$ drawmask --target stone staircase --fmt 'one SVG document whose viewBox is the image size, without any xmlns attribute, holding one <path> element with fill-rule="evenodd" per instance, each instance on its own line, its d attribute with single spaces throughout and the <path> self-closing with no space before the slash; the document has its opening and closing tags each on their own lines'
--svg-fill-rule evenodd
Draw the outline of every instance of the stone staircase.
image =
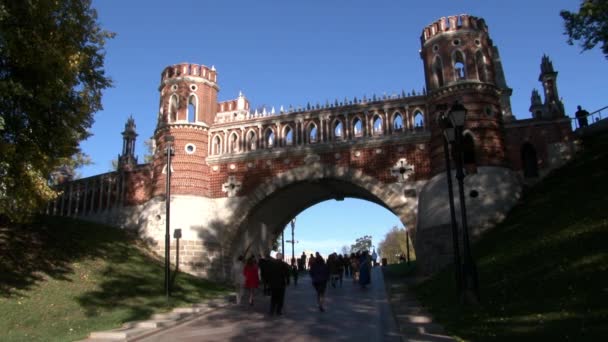
<svg viewBox="0 0 608 342">
<path fill-rule="evenodd" d="M 150 319 L 142 321 L 127 322 L 121 327 L 113 330 L 94 332 L 90 333 L 89 337 L 78 342 L 100 342 L 123 341 L 134 341 L 154 334 L 165 329 L 184 323 L 216 309 L 230 305 L 235 302 L 236 295 L 232 294 L 222 299 L 215 299 L 207 302 L 186 307 L 175 308 L 171 312 L 158 314 L 154 314 Z"/>
</svg>

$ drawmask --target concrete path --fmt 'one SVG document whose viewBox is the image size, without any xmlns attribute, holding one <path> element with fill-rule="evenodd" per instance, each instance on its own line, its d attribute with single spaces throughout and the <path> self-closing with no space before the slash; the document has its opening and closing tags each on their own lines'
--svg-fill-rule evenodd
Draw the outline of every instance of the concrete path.
<svg viewBox="0 0 608 342">
<path fill-rule="evenodd" d="M 350 278 L 345 278 L 342 288 L 327 288 L 326 313 L 319 312 L 313 287 L 308 276 L 301 276 L 297 288 L 290 284 L 286 293 L 284 312 L 282 316 L 269 316 L 269 297 L 265 297 L 258 293 L 253 308 L 246 305 L 235 305 L 217 309 L 186 323 L 160 332 L 140 340 L 148 342 L 161 341 L 292 341 L 403 341 L 387 299 L 380 268 L 375 268 L 372 273 L 372 284 L 365 290 L 354 284 Z"/>
</svg>

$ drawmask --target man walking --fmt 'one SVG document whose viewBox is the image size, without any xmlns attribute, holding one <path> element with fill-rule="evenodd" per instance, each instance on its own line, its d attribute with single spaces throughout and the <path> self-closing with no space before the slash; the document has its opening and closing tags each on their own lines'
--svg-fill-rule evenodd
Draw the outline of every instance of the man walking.
<svg viewBox="0 0 608 342">
<path fill-rule="evenodd" d="M 282 315 L 284 300 L 286 286 L 289 284 L 290 272 L 289 266 L 284 262 L 282 260 L 283 257 L 281 253 L 277 253 L 274 259 L 269 259 L 266 264 L 267 268 L 268 284 L 270 288 L 271 302 L 270 311 L 270 315 Z"/>
</svg>

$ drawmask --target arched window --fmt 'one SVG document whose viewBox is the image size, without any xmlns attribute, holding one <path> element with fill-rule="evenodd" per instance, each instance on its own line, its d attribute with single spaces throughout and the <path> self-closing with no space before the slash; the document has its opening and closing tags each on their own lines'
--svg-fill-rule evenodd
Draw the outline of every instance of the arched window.
<svg viewBox="0 0 608 342">
<path fill-rule="evenodd" d="M 403 129 L 403 119 L 402 115 L 398 112 L 393 116 L 393 130 L 396 131 L 402 131 Z"/>
<path fill-rule="evenodd" d="M 273 148 L 275 144 L 275 135 L 274 131 L 270 128 L 269 128 L 266 130 L 265 137 L 266 148 Z"/>
<path fill-rule="evenodd" d="M 434 80 L 436 87 L 442 87 L 444 84 L 443 70 L 442 63 L 441 59 L 437 55 L 434 60 L 433 65 L 432 67 Z"/>
<path fill-rule="evenodd" d="M 531 143 L 525 143 L 521 149 L 521 155 L 522 165 L 524 177 L 529 178 L 538 177 L 538 163 L 537 154 L 535 149 Z"/>
<path fill-rule="evenodd" d="M 309 144 L 310 143 L 316 143 L 318 139 L 317 127 L 316 126 L 314 123 L 311 123 L 308 127 Z"/>
<path fill-rule="evenodd" d="M 247 148 L 249 151 L 253 151 L 257 149 L 257 138 L 256 133 L 252 130 L 248 132 L 247 139 Z"/>
<path fill-rule="evenodd" d="M 189 122 L 193 123 L 197 121 L 197 99 L 195 95 L 190 95 L 189 99 L 188 100 L 188 107 L 187 112 L 188 122 Z"/>
<path fill-rule="evenodd" d="M 358 117 L 353 120 L 353 129 L 354 135 L 355 137 L 359 137 L 363 136 L 363 128 L 362 122 Z"/>
<path fill-rule="evenodd" d="M 466 74 L 465 63 L 464 54 L 459 50 L 458 50 L 454 52 L 453 57 L 454 80 L 462 80 L 466 79 Z"/>
<path fill-rule="evenodd" d="M 376 115 L 373 120 L 373 131 L 374 135 L 381 135 L 383 132 L 382 124 L 382 120 L 380 116 L 378 115 Z"/>
<path fill-rule="evenodd" d="M 290 126 L 286 126 L 284 130 L 285 144 L 286 146 L 290 146 L 293 145 L 294 142 L 293 131 Z"/>
<path fill-rule="evenodd" d="M 475 147 L 474 140 L 471 134 L 466 134 L 466 132 L 463 136 L 462 146 L 463 150 L 463 162 L 465 165 L 470 164 L 476 164 L 475 151 Z"/>
<path fill-rule="evenodd" d="M 482 50 L 478 50 L 476 53 L 476 65 L 478 76 L 479 81 L 483 82 L 487 82 L 488 80 L 487 72 L 486 61 L 485 57 L 481 51 Z"/>
<path fill-rule="evenodd" d="M 229 142 L 229 152 L 231 153 L 235 153 L 239 152 L 239 141 L 238 136 L 236 132 L 234 132 L 230 135 Z"/>
<path fill-rule="evenodd" d="M 334 123 L 334 134 L 335 140 L 339 140 L 344 138 L 344 134 L 343 125 L 341 121 L 340 120 L 336 120 Z"/>
<path fill-rule="evenodd" d="M 424 129 L 424 116 L 422 112 L 418 110 L 414 112 L 414 125 L 416 130 L 420 130 Z"/>
<path fill-rule="evenodd" d="M 169 111 L 168 116 L 169 122 L 176 122 L 177 120 L 178 102 L 178 98 L 176 94 L 174 94 L 170 97 L 169 104 Z"/>
<path fill-rule="evenodd" d="M 212 155 L 220 155 L 222 150 L 222 146 L 221 139 L 217 134 L 213 141 L 212 148 Z"/>
</svg>

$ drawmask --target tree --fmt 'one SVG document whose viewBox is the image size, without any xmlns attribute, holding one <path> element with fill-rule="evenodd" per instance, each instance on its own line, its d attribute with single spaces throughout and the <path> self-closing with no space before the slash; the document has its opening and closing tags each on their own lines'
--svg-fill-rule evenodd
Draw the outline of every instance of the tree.
<svg viewBox="0 0 608 342">
<path fill-rule="evenodd" d="M 356 240 L 355 244 L 351 245 L 351 253 L 353 253 L 365 251 L 370 251 L 372 246 L 372 237 L 368 235 L 364 236 L 356 239 Z"/>
<path fill-rule="evenodd" d="M 76 170 L 82 166 L 92 164 L 91 158 L 86 153 L 78 152 L 70 158 L 65 164 L 61 165 L 51 172 L 49 179 L 49 185 L 58 185 L 65 182 L 80 178 L 81 174 Z"/>
<path fill-rule="evenodd" d="M 113 38 L 114 34 L 99 28 L 96 11 L 91 7 L 91 0 L 30 0 L 26 1 L 0 0 L 0 106 L 0 175 L 0 216 L 5 216 L 13 220 L 21 220 L 36 212 L 57 195 L 48 182 L 52 172 L 61 166 L 71 163 L 72 157 L 79 152 L 79 142 L 91 135 L 89 129 L 94 122 L 93 113 L 102 109 L 101 98 L 103 90 L 111 86 L 111 80 L 106 76 L 103 68 L 105 53 L 103 48 L 107 39 Z"/>
<path fill-rule="evenodd" d="M 387 259 L 388 263 L 395 263 L 399 262 L 399 255 L 406 253 L 407 245 L 405 244 L 409 242 L 410 252 L 410 258 L 414 259 L 413 255 L 414 255 L 413 247 L 411 241 L 411 236 L 407 236 L 405 229 L 394 226 L 385 236 L 385 237 L 379 244 L 379 248 L 381 252 L 382 257 Z"/>
<path fill-rule="evenodd" d="M 345 245 L 343 247 L 342 245 L 341 251 L 343 255 L 349 255 L 351 252 L 351 250 L 349 246 Z"/>
<path fill-rule="evenodd" d="M 564 19 L 565 29 L 564 33 L 569 37 L 567 43 L 574 46 L 574 41 L 578 41 L 583 51 L 589 50 L 595 47 L 598 43 L 602 44 L 602 51 L 608 60 L 608 0 L 583 0 L 580 5 L 579 12 L 572 12 L 565 10 L 560 11 L 560 16 Z"/>
</svg>

